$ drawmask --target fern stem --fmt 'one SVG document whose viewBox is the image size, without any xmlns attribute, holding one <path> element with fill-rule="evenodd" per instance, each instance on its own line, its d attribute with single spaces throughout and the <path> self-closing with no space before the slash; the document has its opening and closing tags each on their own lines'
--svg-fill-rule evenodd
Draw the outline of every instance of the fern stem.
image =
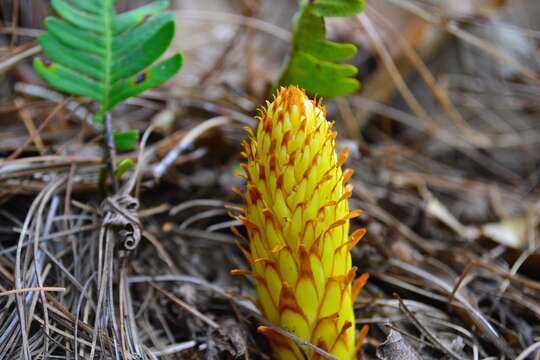
<svg viewBox="0 0 540 360">
<path fill-rule="evenodd" d="M 106 155 L 104 159 L 107 165 L 108 172 L 111 177 L 112 184 L 114 193 L 117 193 L 118 189 L 118 183 L 116 175 L 116 152 L 113 138 L 112 125 L 112 118 L 109 112 L 106 112 L 104 119 L 104 130 L 103 128 L 104 135 L 105 147 Z"/>
<path fill-rule="evenodd" d="M 112 52 L 113 40 L 113 27 L 112 22 L 113 8 L 113 4 L 112 0 L 103 0 L 104 7 L 103 18 L 105 33 L 104 31 L 105 49 L 104 68 L 103 91 L 103 100 L 102 109 L 109 109 L 109 99 L 111 84 Z M 116 152 L 113 138 L 112 123 L 112 118 L 110 113 L 106 111 L 104 118 L 104 126 L 103 130 L 105 145 L 105 156 L 104 160 L 106 164 L 108 173 L 111 179 L 113 189 L 113 193 L 117 193 L 118 189 L 118 182 L 115 175 L 116 171 Z"/>
</svg>

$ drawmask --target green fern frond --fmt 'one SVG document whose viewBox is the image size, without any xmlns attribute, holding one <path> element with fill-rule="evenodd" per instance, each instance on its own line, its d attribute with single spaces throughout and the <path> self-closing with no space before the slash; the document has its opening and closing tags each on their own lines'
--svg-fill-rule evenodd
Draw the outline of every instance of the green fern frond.
<svg viewBox="0 0 540 360">
<path fill-rule="evenodd" d="M 356 54 L 357 50 L 353 44 L 342 44 L 330 41 L 325 38 L 325 32 L 324 17 L 331 16 L 353 16 L 360 12 L 364 5 L 362 0 L 305 0 L 301 5 L 299 12 L 295 18 L 292 40 L 292 48 L 287 65 L 281 75 L 278 85 L 295 85 L 305 89 L 312 95 L 327 97 L 346 95 L 357 91 L 361 85 L 354 77 L 358 71 L 356 66 L 337 63 L 349 60 Z"/>
<path fill-rule="evenodd" d="M 182 66 L 182 55 L 178 53 L 159 63 L 153 64 L 167 49 L 171 43 L 175 32 L 175 22 L 173 13 L 163 11 L 168 7 L 168 0 L 160 0 L 122 14 L 116 14 L 113 0 L 51 0 L 51 6 L 62 18 L 49 17 L 45 21 L 46 31 L 39 38 L 39 44 L 49 59 L 34 58 L 34 68 L 49 84 L 57 89 L 79 96 L 89 97 L 99 103 L 100 107 L 95 119 L 101 121 L 103 114 L 111 110 L 119 103 L 146 90 L 160 85 L 173 76 Z"/>
</svg>

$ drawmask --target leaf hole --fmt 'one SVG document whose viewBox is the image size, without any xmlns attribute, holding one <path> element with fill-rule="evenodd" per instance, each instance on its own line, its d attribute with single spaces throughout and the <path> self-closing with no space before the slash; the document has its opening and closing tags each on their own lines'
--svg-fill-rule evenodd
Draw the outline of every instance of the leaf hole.
<svg viewBox="0 0 540 360">
<path fill-rule="evenodd" d="M 49 58 L 45 57 L 41 57 L 41 59 L 43 63 L 46 67 L 48 67 L 52 66 L 53 63 L 52 62 Z"/>
<path fill-rule="evenodd" d="M 142 82 L 146 80 L 147 76 L 147 75 L 145 72 L 140 74 L 135 78 L 135 83 L 137 84 L 141 84 Z"/>
</svg>

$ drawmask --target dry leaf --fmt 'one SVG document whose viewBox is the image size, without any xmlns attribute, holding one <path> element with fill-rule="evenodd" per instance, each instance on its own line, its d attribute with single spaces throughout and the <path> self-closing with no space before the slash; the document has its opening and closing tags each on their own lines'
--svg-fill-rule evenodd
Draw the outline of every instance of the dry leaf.
<svg viewBox="0 0 540 360">
<path fill-rule="evenodd" d="M 383 360 L 421 360 L 420 356 L 406 341 L 401 335 L 400 333 L 394 330 L 390 330 L 390 332 L 385 342 L 378 346 L 376 352 L 377 358 Z"/>
<path fill-rule="evenodd" d="M 527 242 L 528 221 L 528 217 L 524 216 L 524 217 L 515 218 L 503 220 L 499 222 L 486 224 L 481 227 L 481 231 L 482 235 L 498 243 L 512 248 L 519 249 L 524 248 Z"/>
</svg>

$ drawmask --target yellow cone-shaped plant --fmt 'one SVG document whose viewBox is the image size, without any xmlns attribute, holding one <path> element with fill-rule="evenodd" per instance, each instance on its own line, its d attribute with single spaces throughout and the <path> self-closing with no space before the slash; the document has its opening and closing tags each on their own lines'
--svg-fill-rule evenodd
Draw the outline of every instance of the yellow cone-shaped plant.
<svg viewBox="0 0 540 360">
<path fill-rule="evenodd" d="M 360 212 L 349 212 L 348 200 L 353 187 L 346 184 L 352 174 L 351 170 L 342 171 L 341 166 L 345 161 L 346 153 L 336 154 L 335 133 L 326 118 L 325 110 L 318 102 L 310 100 L 302 90 L 296 87 L 281 88 L 272 102 L 262 109 L 256 134 L 250 131 L 248 139 L 243 143 L 243 154 L 247 161 L 243 166 L 246 183 L 245 193 L 238 190 L 247 205 L 239 217 L 247 228 L 249 249 L 240 245 L 251 266 L 251 273 L 255 279 L 259 306 L 263 314 L 269 321 L 341 359 L 355 359 L 355 318 L 353 310 L 353 300 L 368 276 L 362 276 L 353 284 L 356 268 L 352 267 L 350 251 L 365 232 L 362 228 L 349 236 L 349 220 Z M 267 334 L 278 359 L 304 359 L 300 348 L 289 338 L 263 327 L 262 331 Z M 320 355 L 307 347 L 306 352 L 310 359 L 317 359 Z"/>
</svg>

